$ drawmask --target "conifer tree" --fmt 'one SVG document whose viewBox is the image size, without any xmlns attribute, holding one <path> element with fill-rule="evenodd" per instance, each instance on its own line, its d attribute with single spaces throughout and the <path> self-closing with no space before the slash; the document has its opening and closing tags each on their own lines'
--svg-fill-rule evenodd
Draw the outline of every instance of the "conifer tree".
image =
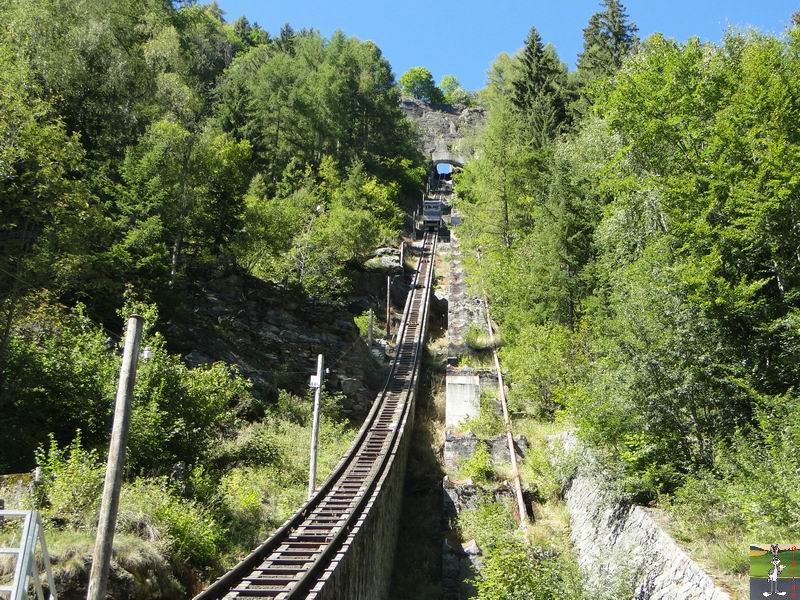
<svg viewBox="0 0 800 600">
<path fill-rule="evenodd" d="M 566 109 L 563 91 L 566 81 L 566 71 L 552 46 L 544 46 L 536 28 L 532 27 L 526 40 L 525 46 L 518 60 L 518 70 L 512 84 L 512 101 L 517 110 L 521 113 L 529 131 L 533 136 L 535 142 L 542 142 L 553 137 L 561 128 L 566 120 Z"/>
<path fill-rule="evenodd" d="M 606 77 L 611 75 L 620 68 L 626 56 L 632 53 L 638 44 L 637 29 L 636 23 L 631 22 L 625 8 L 619 0 L 604 0 L 605 9 L 591 16 L 588 26 L 584 31 L 584 46 L 583 51 L 578 57 L 577 68 L 583 74 L 585 82 L 593 81 L 599 77 Z"/>
</svg>

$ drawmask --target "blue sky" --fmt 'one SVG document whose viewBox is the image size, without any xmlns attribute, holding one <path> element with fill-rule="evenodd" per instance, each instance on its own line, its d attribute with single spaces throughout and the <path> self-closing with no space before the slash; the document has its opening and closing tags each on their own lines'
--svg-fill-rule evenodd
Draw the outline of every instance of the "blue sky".
<svg viewBox="0 0 800 600">
<path fill-rule="evenodd" d="M 397 77 L 412 66 L 427 66 L 437 80 L 451 72 L 469 89 L 478 89 L 484 84 L 486 70 L 500 52 L 514 52 L 521 46 L 531 25 L 536 25 L 545 42 L 553 43 L 562 59 L 572 68 L 582 45 L 582 31 L 592 13 L 598 10 L 599 0 L 455 0 L 439 3 L 422 0 L 369 1 L 365 0 L 217 0 L 229 21 L 244 15 L 251 21 L 257 21 L 271 33 L 277 33 L 282 24 L 289 22 L 294 28 L 313 27 L 326 36 L 339 29 L 352 36 L 377 42 L 390 62 Z M 632 19 L 638 24 L 642 38 L 658 31 L 679 41 L 695 35 L 705 40 L 719 40 L 727 26 L 754 27 L 766 32 L 779 33 L 788 25 L 792 13 L 800 8 L 800 2 L 787 0 L 628 0 L 625 4 Z"/>
</svg>

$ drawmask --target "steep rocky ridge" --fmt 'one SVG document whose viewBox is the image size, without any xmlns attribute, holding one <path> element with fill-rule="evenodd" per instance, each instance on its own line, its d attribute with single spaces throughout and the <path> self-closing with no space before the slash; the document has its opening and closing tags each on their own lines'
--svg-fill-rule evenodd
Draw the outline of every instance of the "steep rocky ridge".
<svg viewBox="0 0 800 600">
<path fill-rule="evenodd" d="M 402 109 L 408 119 L 417 125 L 420 135 L 421 149 L 428 159 L 438 152 L 450 152 L 456 155 L 462 155 L 463 151 L 460 147 L 460 141 L 485 121 L 485 109 L 481 107 L 452 107 L 445 105 L 438 105 L 432 106 L 416 99 L 404 97 L 401 104 Z"/>
<path fill-rule="evenodd" d="M 634 588 L 633 597 L 639 600 L 730 600 L 730 596 L 717 586 L 717 582 L 680 547 L 661 526 L 650 509 L 628 503 L 614 487 L 597 459 L 590 450 L 580 443 L 574 434 L 566 433 L 551 439 L 551 459 L 556 469 L 564 474 L 568 482 L 565 499 L 571 522 L 571 535 L 581 569 L 591 589 L 612 589 L 622 577 Z"/>
</svg>

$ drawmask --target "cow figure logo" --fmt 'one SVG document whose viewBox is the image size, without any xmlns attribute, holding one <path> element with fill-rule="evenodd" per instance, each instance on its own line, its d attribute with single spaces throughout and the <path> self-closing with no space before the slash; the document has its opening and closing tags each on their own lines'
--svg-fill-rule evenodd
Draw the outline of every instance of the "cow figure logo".
<svg viewBox="0 0 800 600">
<path fill-rule="evenodd" d="M 781 596 L 785 596 L 786 592 L 778 591 L 778 578 L 780 573 L 784 570 L 785 566 L 780 563 L 779 550 L 779 544 L 771 544 L 770 549 L 772 557 L 770 562 L 772 566 L 768 574 L 768 578 L 770 589 L 771 590 L 763 592 L 763 597 L 769 597 L 774 595 Z"/>
</svg>

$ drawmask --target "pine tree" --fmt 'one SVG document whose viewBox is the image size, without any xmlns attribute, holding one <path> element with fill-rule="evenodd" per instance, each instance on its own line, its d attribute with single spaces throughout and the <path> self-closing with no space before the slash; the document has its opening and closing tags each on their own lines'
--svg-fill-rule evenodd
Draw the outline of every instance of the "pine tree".
<svg viewBox="0 0 800 600">
<path fill-rule="evenodd" d="M 619 0 L 604 0 L 605 10 L 594 14 L 591 18 L 587 27 L 584 31 L 584 45 L 583 52 L 578 56 L 577 67 L 584 77 L 585 82 L 593 81 L 599 77 L 606 77 L 612 75 L 621 67 L 625 57 L 632 53 L 638 44 L 637 29 L 636 23 L 631 22 L 625 8 Z"/>
<path fill-rule="evenodd" d="M 541 142 L 552 137 L 559 132 L 566 120 L 566 109 L 563 91 L 566 83 L 566 71 L 552 46 L 545 47 L 536 28 L 531 27 L 524 49 L 518 60 L 518 71 L 512 83 L 512 101 L 517 110 L 521 113 L 535 141 Z"/>
</svg>

